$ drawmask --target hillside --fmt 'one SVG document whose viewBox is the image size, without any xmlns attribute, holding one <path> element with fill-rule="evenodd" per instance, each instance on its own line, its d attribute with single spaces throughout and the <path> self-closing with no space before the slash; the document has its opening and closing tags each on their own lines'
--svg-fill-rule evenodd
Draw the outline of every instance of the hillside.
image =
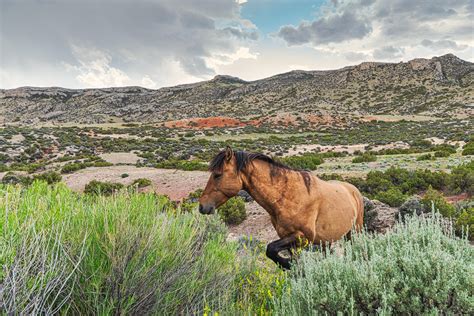
<svg viewBox="0 0 474 316">
<path fill-rule="evenodd" d="M 32 123 L 49 122 L 104 123 L 113 120 L 132 122 L 156 122 L 198 117 L 224 116 L 245 119 L 267 118 L 283 113 L 295 114 L 296 118 L 304 113 L 318 116 L 347 117 L 353 115 L 398 114 L 423 114 L 433 116 L 465 116 L 472 115 L 474 99 L 474 64 L 450 54 L 430 59 L 416 59 L 403 63 L 382 63 L 368 62 L 336 70 L 322 71 L 293 71 L 260 80 L 248 82 L 231 76 L 216 76 L 213 80 L 152 90 L 139 87 L 127 87 L 96 89 L 77 89 L 24 87 L 0 91 L 0 123 Z"/>
</svg>

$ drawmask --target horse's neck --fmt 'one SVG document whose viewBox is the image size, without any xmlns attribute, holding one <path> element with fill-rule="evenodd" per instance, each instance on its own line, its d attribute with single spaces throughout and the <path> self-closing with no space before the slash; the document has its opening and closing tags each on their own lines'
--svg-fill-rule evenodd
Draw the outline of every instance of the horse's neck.
<svg viewBox="0 0 474 316">
<path fill-rule="evenodd" d="M 244 184 L 244 188 L 260 206 L 261 206 L 273 217 L 278 216 L 279 210 L 284 202 L 282 199 L 282 192 L 285 188 L 273 184 L 268 164 L 264 163 L 255 163 L 248 167 L 242 174 L 242 180 Z"/>
</svg>

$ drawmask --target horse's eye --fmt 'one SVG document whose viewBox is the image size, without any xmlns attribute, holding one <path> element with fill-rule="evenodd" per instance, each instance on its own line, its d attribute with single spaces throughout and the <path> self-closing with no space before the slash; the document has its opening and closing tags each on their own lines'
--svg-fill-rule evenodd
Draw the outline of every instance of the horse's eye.
<svg viewBox="0 0 474 316">
<path fill-rule="evenodd" d="M 213 175 L 214 179 L 218 179 L 222 177 L 222 174 L 215 174 Z"/>
</svg>

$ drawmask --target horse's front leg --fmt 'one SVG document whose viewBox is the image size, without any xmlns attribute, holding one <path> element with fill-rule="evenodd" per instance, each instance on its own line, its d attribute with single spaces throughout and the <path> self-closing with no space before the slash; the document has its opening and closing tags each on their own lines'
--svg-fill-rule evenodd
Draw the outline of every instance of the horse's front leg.
<svg viewBox="0 0 474 316">
<path fill-rule="evenodd" d="M 291 255 L 291 250 L 299 246 L 302 242 L 303 238 L 299 235 L 291 235 L 272 242 L 267 245 L 266 253 L 267 257 L 274 261 L 278 265 L 285 269 L 290 269 Z M 284 250 L 289 250 L 290 254 L 290 258 L 281 256 L 280 252 Z"/>
</svg>

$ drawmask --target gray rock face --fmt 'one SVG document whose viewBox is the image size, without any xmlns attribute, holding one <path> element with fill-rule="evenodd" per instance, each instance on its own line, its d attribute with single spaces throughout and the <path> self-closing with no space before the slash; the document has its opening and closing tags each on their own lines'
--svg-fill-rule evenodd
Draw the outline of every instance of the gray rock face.
<svg viewBox="0 0 474 316">
<path fill-rule="evenodd" d="M 365 63 L 336 70 L 322 71 L 294 71 L 251 82 L 228 76 L 217 76 L 212 80 L 154 90 L 137 87 L 128 87 L 97 89 L 80 89 L 20 87 L 16 89 L 0 90 L 0 123 L 18 122 L 32 124 L 46 122 L 105 123 L 112 119 L 121 119 L 127 122 L 155 122 L 197 117 L 227 116 L 234 117 L 265 116 L 268 112 L 281 113 L 296 112 L 347 117 L 355 113 L 362 115 L 385 114 L 415 114 L 421 112 L 439 116 L 470 112 L 469 104 L 474 103 L 474 64 L 460 59 L 452 54 L 428 59 L 418 59 L 405 63 Z"/>
<path fill-rule="evenodd" d="M 415 195 L 411 197 L 399 207 L 399 219 L 403 220 L 406 216 L 415 215 L 420 215 L 423 213 L 427 212 L 427 211 L 424 205 L 422 204 L 420 196 Z"/>
<path fill-rule="evenodd" d="M 253 202 L 254 200 L 247 191 L 243 190 L 240 190 L 237 195 L 238 196 L 244 199 L 245 202 Z"/>
<path fill-rule="evenodd" d="M 364 223 L 366 227 L 369 232 L 384 233 L 388 231 L 396 223 L 399 210 L 376 200 L 371 201 L 367 199 L 369 201 L 365 202 L 366 198 L 364 198 L 364 205 L 366 205 L 370 208 L 365 208 Z"/>
</svg>

